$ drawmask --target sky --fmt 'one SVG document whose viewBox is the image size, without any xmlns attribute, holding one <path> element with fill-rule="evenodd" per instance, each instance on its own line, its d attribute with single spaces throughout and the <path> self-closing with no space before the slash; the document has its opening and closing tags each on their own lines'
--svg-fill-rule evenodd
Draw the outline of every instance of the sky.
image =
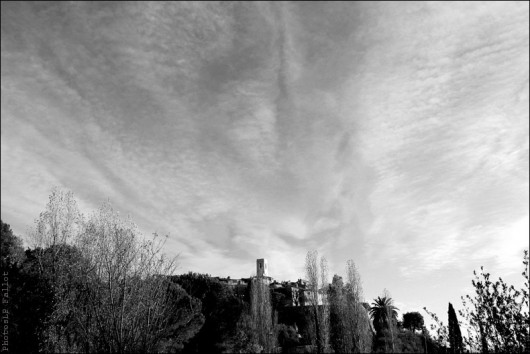
<svg viewBox="0 0 530 354">
<path fill-rule="evenodd" d="M 314 249 L 329 261 L 330 274 L 345 274 L 346 261 L 353 258 L 362 277 L 367 302 L 387 288 L 401 311 L 420 311 L 425 306 L 445 317 L 449 300 L 458 309 L 460 296 L 471 290 L 472 271 L 482 265 L 494 275 L 518 282 L 522 268 L 522 250 L 529 247 L 529 2 L 290 2 L 1 2 L 1 218 L 24 240 L 55 186 L 72 191 L 85 214 L 108 201 L 124 215 L 130 215 L 144 233 L 169 235 L 164 252 L 179 256 L 180 272 L 194 271 L 218 276 L 247 277 L 255 273 L 255 259 L 268 258 L 270 275 L 279 281 L 304 278 L 305 253 Z"/>
</svg>

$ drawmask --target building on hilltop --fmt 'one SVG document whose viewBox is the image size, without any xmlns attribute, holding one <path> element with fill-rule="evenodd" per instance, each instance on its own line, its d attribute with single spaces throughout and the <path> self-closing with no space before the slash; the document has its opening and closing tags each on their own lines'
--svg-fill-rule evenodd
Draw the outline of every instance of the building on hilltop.
<svg viewBox="0 0 530 354">
<path fill-rule="evenodd" d="M 268 277 L 268 263 L 266 259 L 262 258 L 263 259 L 257 259 L 256 262 L 256 273 L 258 278 L 264 277 Z"/>
<path fill-rule="evenodd" d="M 267 259 L 262 258 L 256 260 L 256 276 L 251 278 L 231 279 L 230 277 L 224 278 L 216 277 L 220 282 L 229 286 L 242 298 L 248 291 L 248 289 L 253 279 L 259 280 L 267 283 L 271 291 L 271 296 L 275 293 L 280 302 L 282 307 L 296 307 L 309 305 L 310 291 L 308 288 L 308 281 L 299 278 L 296 282 L 286 281 L 279 282 L 274 280 L 269 275 L 269 271 Z"/>
<path fill-rule="evenodd" d="M 272 278 L 269 276 L 268 271 L 268 264 L 267 259 L 263 258 L 261 259 L 257 259 L 256 262 L 256 275 L 255 279 L 258 279 L 263 282 L 264 281 L 268 283 L 269 285 L 272 281 Z"/>
</svg>

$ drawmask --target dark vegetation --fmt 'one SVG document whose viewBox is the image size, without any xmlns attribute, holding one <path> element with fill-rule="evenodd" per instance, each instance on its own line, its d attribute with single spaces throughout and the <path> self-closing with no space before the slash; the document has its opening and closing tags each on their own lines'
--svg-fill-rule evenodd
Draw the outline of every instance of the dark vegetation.
<svg viewBox="0 0 530 354">
<path fill-rule="evenodd" d="M 345 279 L 335 274 L 330 283 L 327 278 L 327 262 L 315 252 L 309 252 L 306 261 L 307 294 L 300 300 L 304 306 L 289 305 L 291 294 L 283 287 L 275 288 L 256 278 L 245 284 L 233 286 L 205 274 L 190 273 L 175 275 L 175 262 L 160 253 L 162 243 L 156 235 L 147 241 L 140 238 L 137 230 L 130 220 L 121 220 L 107 203 L 87 219 L 79 213 L 72 194 L 54 190 L 45 211 L 38 218 L 31 238 L 35 245 L 24 251 L 21 239 L 14 235 L 9 225 L 1 222 L 1 266 L 9 281 L 2 308 L 8 315 L 8 352 L 181 352 L 186 353 L 209 352 L 426 352 L 430 353 L 493 352 L 529 352 L 528 305 L 528 252 L 523 256 L 525 287 L 517 289 L 501 280 L 491 282 L 490 274 L 482 271 L 472 282 L 477 294 L 463 298 L 463 307 L 458 317 L 451 303 L 448 307 L 448 327 L 436 315 L 425 310 L 435 322 L 430 331 L 426 329 L 423 316 L 418 312 L 404 313 L 400 322 L 398 312 L 389 293 L 385 292 L 368 304 L 363 299 L 360 276 L 352 260 L 347 263 Z"/>
</svg>

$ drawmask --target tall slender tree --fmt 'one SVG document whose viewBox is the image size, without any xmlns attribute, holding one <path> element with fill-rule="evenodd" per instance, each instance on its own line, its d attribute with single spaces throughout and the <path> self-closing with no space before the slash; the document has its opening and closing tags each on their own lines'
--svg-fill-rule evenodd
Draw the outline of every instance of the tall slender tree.
<svg viewBox="0 0 530 354">
<path fill-rule="evenodd" d="M 348 282 L 346 286 L 347 292 L 347 314 L 350 325 L 349 324 L 353 345 L 350 351 L 357 352 L 366 352 L 371 350 L 371 332 L 369 316 L 365 308 L 362 304 L 363 300 L 363 293 L 360 275 L 353 260 L 349 259 L 347 262 L 346 270 Z"/>
<path fill-rule="evenodd" d="M 336 353 L 350 352 L 353 345 L 350 341 L 350 336 L 348 336 L 347 319 L 345 315 L 347 307 L 344 284 L 341 276 L 334 275 L 333 279 L 328 291 L 330 311 L 330 341 L 332 347 Z"/>
<path fill-rule="evenodd" d="M 463 343 L 460 328 L 456 314 L 454 309 L 451 303 L 449 303 L 448 308 L 448 321 L 449 341 L 451 353 L 462 353 L 463 349 Z"/>
<path fill-rule="evenodd" d="M 328 296 L 328 292 L 327 290 L 329 286 L 328 271 L 328 265 L 326 257 L 321 257 L 320 262 L 320 278 L 321 288 L 319 289 L 319 293 L 321 297 L 321 301 L 322 305 L 320 313 L 321 319 L 320 321 L 322 330 L 322 344 L 325 352 L 329 346 L 330 328 L 330 319 L 329 317 L 330 313 Z"/>
<path fill-rule="evenodd" d="M 259 344 L 265 352 L 272 352 L 275 346 L 275 341 L 276 337 L 274 332 L 274 328 L 272 320 L 272 306 L 270 298 L 270 294 L 268 281 L 264 278 L 260 277 L 252 278 L 251 285 L 250 306 L 250 312 L 251 324 L 257 344 Z"/>
<path fill-rule="evenodd" d="M 308 302 L 312 309 L 315 323 L 315 331 L 317 350 L 318 353 L 322 353 L 325 349 L 329 340 L 329 312 L 320 304 L 327 303 L 327 291 L 323 291 L 323 288 L 327 286 L 327 261 L 321 259 L 320 266 L 318 260 L 318 252 L 314 250 L 308 252 L 306 258 L 305 267 L 308 284 L 309 295 Z"/>
</svg>

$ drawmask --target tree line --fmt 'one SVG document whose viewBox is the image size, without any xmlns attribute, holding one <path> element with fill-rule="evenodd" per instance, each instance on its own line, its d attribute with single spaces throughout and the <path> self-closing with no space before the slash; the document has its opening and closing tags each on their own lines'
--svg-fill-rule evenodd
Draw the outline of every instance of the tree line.
<svg viewBox="0 0 530 354">
<path fill-rule="evenodd" d="M 232 287 L 206 274 L 188 273 L 177 275 L 177 259 L 166 256 L 161 250 L 166 239 L 158 235 L 143 236 L 130 217 L 122 217 L 107 201 L 89 215 L 82 214 L 72 193 L 54 188 L 44 211 L 37 218 L 29 236 L 32 246 L 24 251 L 21 239 L 14 234 L 8 224 L 1 222 L 1 264 L 7 287 L 3 293 L 2 314 L 9 333 L 2 346 L 11 352 L 105 352 L 120 353 L 143 352 L 316 352 L 320 353 L 397 352 L 461 353 L 467 351 L 529 351 L 528 308 L 528 251 L 523 255 L 525 287 L 518 289 L 502 280 L 490 281 L 490 274 L 481 271 L 472 282 L 477 294 L 464 297 L 459 319 L 452 305 L 448 305 L 448 327 L 436 315 L 423 308 L 434 321 L 430 332 L 425 326 L 423 316 L 418 312 L 407 312 L 398 321 L 398 311 L 388 290 L 368 304 L 364 298 L 361 278 L 353 259 L 346 263 L 343 276 L 334 274 L 330 282 L 327 261 L 315 251 L 308 251 L 305 261 L 306 288 L 303 294 L 306 306 L 285 306 L 281 300 L 287 295 L 270 286 L 266 279 L 255 277 L 245 286 Z"/>
</svg>

